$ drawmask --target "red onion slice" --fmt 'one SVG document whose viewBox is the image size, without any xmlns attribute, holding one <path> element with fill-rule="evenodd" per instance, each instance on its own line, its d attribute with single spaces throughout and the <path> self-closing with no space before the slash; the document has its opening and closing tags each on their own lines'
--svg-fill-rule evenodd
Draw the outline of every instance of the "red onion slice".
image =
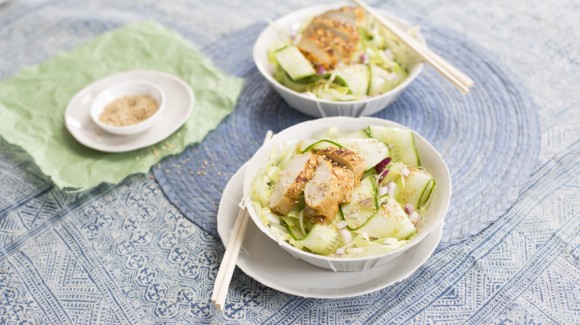
<svg viewBox="0 0 580 325">
<path fill-rule="evenodd" d="M 387 157 L 380 162 L 374 167 L 376 172 L 379 174 L 383 172 L 391 161 L 391 158 L 389 157 Z"/>
<path fill-rule="evenodd" d="M 412 204 L 408 203 L 407 202 L 404 206 L 404 210 L 409 216 L 413 211 L 414 213 L 414 208 Z"/>
</svg>

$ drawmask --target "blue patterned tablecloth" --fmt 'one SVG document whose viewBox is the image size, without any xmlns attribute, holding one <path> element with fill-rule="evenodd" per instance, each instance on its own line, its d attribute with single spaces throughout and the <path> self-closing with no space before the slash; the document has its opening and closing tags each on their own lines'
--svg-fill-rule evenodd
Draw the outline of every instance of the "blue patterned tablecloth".
<svg viewBox="0 0 580 325">
<path fill-rule="evenodd" d="M 519 110 L 502 114 L 501 108 L 487 114 L 498 124 L 480 126 L 484 129 L 516 128 L 519 142 L 507 141 L 502 153 L 516 164 L 502 170 L 501 179 L 482 182 L 493 200 L 482 199 L 480 208 L 458 204 L 450 213 L 459 222 L 446 228 L 443 245 L 412 277 L 380 291 L 354 298 L 329 300 L 307 299 L 281 293 L 263 286 L 237 270 L 232 281 L 225 312 L 221 314 L 209 304 L 213 283 L 224 249 L 216 235 L 211 217 L 216 215 L 219 194 L 230 176 L 259 144 L 262 132 L 269 128 L 281 128 L 309 118 L 302 115 L 284 112 L 284 104 L 271 90 L 264 90 L 249 60 L 249 49 L 265 18 L 275 18 L 289 11 L 314 4 L 304 0 L 281 3 L 266 1 L 139 1 L 11 0 L 0 4 L 0 78 L 6 78 L 26 66 L 37 63 L 127 22 L 150 19 L 177 30 L 229 72 L 246 77 L 249 83 L 234 114 L 199 146 L 188 149 L 183 155 L 164 161 L 150 175 L 132 176 L 116 187 L 105 185 L 84 193 L 63 193 L 46 179 L 23 150 L 0 139 L 0 323 L 20 324 L 117 323 L 199 323 L 291 324 L 298 323 L 361 324 L 446 323 L 499 324 L 516 323 L 580 324 L 580 109 L 580 82 L 578 6 L 574 1 L 549 2 L 537 0 L 455 2 L 448 0 L 370 2 L 425 26 L 436 48 L 454 41 L 457 48 L 474 49 L 487 75 L 499 76 L 510 85 L 501 98 L 523 99 L 526 103 L 512 104 Z M 168 173 L 186 171 L 195 175 L 201 162 L 222 163 L 211 175 L 184 180 L 191 183 L 189 197 L 176 195 L 175 190 L 187 184 L 175 184 Z M 384 111 L 380 117 L 393 117 L 419 129 L 430 130 L 402 112 L 404 106 L 422 107 L 427 101 L 414 101 L 409 94 L 400 98 L 392 112 Z M 214 148 L 209 141 L 222 139 L 224 131 L 248 139 L 248 151 L 230 150 L 219 140 Z M 463 210 L 478 214 L 477 227 L 467 227 L 460 217 Z M 409 92 L 424 93 L 423 85 L 434 76 L 428 72 Z M 441 108 L 447 102 L 454 106 L 463 99 L 439 95 Z M 428 133 L 443 152 L 453 144 Z M 248 119 L 253 114 L 272 114 L 262 118 L 271 125 L 264 125 Z M 460 118 L 470 115 L 451 108 L 440 112 Z M 486 91 L 474 97 L 494 100 L 485 86 Z M 450 157 L 459 173 L 458 158 Z M 261 111 L 265 106 L 274 107 L 273 111 Z"/>
</svg>

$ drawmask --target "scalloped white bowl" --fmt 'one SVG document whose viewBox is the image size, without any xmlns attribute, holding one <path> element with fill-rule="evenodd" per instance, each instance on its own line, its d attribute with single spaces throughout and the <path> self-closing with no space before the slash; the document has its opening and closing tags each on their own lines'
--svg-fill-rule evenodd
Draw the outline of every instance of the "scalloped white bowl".
<svg viewBox="0 0 580 325">
<path fill-rule="evenodd" d="M 394 251 L 374 256 L 350 258 L 324 256 L 311 253 L 298 249 L 286 242 L 279 242 L 280 246 L 291 255 L 313 265 L 335 271 L 360 271 L 384 264 L 396 258 L 422 241 L 444 223 L 444 218 L 449 206 L 451 193 L 451 181 L 449 171 L 442 157 L 431 144 L 415 132 L 415 143 L 421 157 L 422 165 L 436 178 L 437 184 L 430 202 L 427 207 L 424 220 L 418 225 L 416 235 L 410 240 L 408 244 Z M 243 194 L 247 209 L 252 219 L 259 229 L 267 235 L 271 240 L 277 241 L 270 232 L 269 226 L 263 224 L 257 212 L 251 203 L 251 188 L 259 170 L 268 163 L 271 151 L 275 148 L 280 148 L 287 143 L 294 143 L 303 139 L 310 139 L 322 136 L 330 127 L 335 127 L 340 131 L 356 131 L 372 125 L 390 126 L 409 129 L 399 124 L 391 121 L 376 118 L 364 117 L 357 118 L 349 117 L 332 117 L 300 123 L 286 129 L 277 134 L 260 148 L 248 162 L 243 185 Z M 432 244 L 437 246 L 439 241 Z M 292 258 L 289 254 L 288 258 Z"/>
<path fill-rule="evenodd" d="M 355 117 L 371 115 L 385 108 L 397 99 L 400 94 L 415 80 L 422 70 L 424 64 L 418 60 L 408 67 L 409 74 L 403 82 L 391 90 L 381 95 L 361 100 L 344 102 L 319 99 L 292 90 L 283 85 L 273 78 L 273 69 L 268 59 L 268 52 L 271 46 L 279 41 L 280 37 L 275 29 L 279 28 L 289 30 L 292 26 L 301 25 L 307 20 L 328 10 L 337 8 L 350 4 L 346 3 L 332 3 L 334 4 L 321 5 L 304 8 L 290 13 L 278 19 L 267 27 L 259 36 L 253 48 L 253 58 L 258 70 L 288 104 L 295 109 L 307 115 L 318 117 L 341 116 L 351 116 Z M 383 16 L 396 24 L 404 30 L 412 29 L 413 25 L 384 11 L 378 10 Z M 419 32 L 414 37 L 421 43 L 426 45 L 425 40 Z"/>
</svg>

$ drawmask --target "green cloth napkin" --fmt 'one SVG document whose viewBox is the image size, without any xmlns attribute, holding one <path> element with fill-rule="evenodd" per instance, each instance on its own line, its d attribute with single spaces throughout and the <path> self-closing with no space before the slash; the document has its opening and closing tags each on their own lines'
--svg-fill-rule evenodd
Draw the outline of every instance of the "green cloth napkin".
<svg viewBox="0 0 580 325">
<path fill-rule="evenodd" d="M 207 133 L 217 127 L 221 120 L 231 112 L 242 89 L 243 80 L 225 74 L 216 68 L 209 59 L 205 58 L 177 33 L 153 22 L 140 22 L 127 25 L 99 36 L 93 40 L 69 52 L 61 54 L 41 64 L 23 69 L 15 76 L 0 82 L 0 135 L 9 142 L 23 147 L 33 158 L 42 171 L 51 178 L 58 187 L 70 189 L 87 189 L 98 185 L 103 182 L 116 184 L 132 173 L 146 173 L 151 167 L 165 156 L 182 152 L 187 145 L 201 141 Z M 104 153 L 83 146 L 71 136 L 64 124 L 64 114 L 68 101 L 80 90 L 94 81 L 114 73 L 136 69 L 146 69 L 164 71 L 178 76 L 191 86 L 197 99 L 191 117 L 180 129 L 167 139 L 151 147 L 125 153 Z"/>
</svg>

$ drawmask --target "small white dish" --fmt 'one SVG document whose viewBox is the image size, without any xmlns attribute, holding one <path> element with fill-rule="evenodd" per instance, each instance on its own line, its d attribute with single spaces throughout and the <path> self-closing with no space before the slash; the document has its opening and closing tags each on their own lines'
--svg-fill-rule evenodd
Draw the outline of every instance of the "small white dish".
<svg viewBox="0 0 580 325">
<path fill-rule="evenodd" d="M 283 85 L 273 78 L 273 69 L 268 58 L 268 52 L 273 44 L 279 43 L 280 38 L 279 31 L 294 29 L 302 25 L 311 18 L 329 10 L 351 5 L 344 2 L 312 6 L 294 11 L 276 20 L 265 28 L 258 37 L 253 48 L 253 59 L 259 71 L 281 97 L 293 108 L 307 115 L 318 117 L 343 116 L 350 116 L 354 117 L 371 115 L 385 108 L 396 100 L 402 93 L 420 74 L 424 65 L 420 59 L 410 54 L 408 59 L 412 60 L 408 66 L 409 74 L 405 80 L 397 86 L 384 94 L 356 101 L 333 101 L 317 98 L 306 93 L 299 93 Z M 381 10 L 376 11 L 404 30 L 409 30 L 414 27 L 406 21 Z M 426 45 L 426 41 L 418 31 L 414 36 L 421 44 Z"/>
<path fill-rule="evenodd" d="M 195 102 L 194 94 L 190 86 L 182 80 L 174 75 L 158 71 L 148 70 L 133 70 L 115 74 L 96 81 L 78 92 L 68 103 L 65 113 L 65 124 L 67 129 L 78 142 L 90 148 L 105 152 L 126 152 L 150 146 L 163 140 L 172 134 L 188 120 L 193 110 Z M 142 133 L 122 136 L 109 133 L 104 130 L 95 123 L 91 117 L 91 105 L 95 99 L 102 91 L 111 86 L 133 80 L 138 80 L 154 84 L 165 93 L 165 109 L 160 113 L 159 120 L 150 128 Z"/>
<path fill-rule="evenodd" d="M 113 134 L 122 135 L 128 135 L 140 133 L 152 127 L 159 119 L 165 106 L 165 96 L 163 91 L 152 83 L 135 80 L 112 85 L 101 92 L 93 101 L 91 107 L 91 118 L 95 123 L 105 130 Z M 156 112 L 146 119 L 138 123 L 125 126 L 115 126 L 101 122 L 100 117 L 108 105 L 114 101 L 123 97 L 130 96 L 138 96 L 145 95 L 152 97 L 156 102 L 158 106 Z"/>
<path fill-rule="evenodd" d="M 270 238 L 271 242 L 276 243 L 290 255 L 322 268 L 349 272 L 367 270 L 385 264 L 419 244 L 442 224 L 450 203 L 451 191 L 451 180 L 449 171 L 442 157 L 430 143 L 420 135 L 414 131 L 415 146 L 421 157 L 422 166 L 435 178 L 437 185 L 425 211 L 425 217 L 417 226 L 417 232 L 406 244 L 395 250 L 381 254 L 359 257 L 347 257 L 325 256 L 312 253 L 299 249 L 284 241 L 277 241 L 276 237 L 270 232 L 270 227 L 262 223 L 258 213 L 251 201 L 251 190 L 259 170 L 268 163 L 272 150 L 280 150 L 289 143 L 296 143 L 301 140 L 318 138 L 324 134 L 331 128 L 335 128 L 340 132 L 348 133 L 358 131 L 373 125 L 409 129 L 395 122 L 377 118 L 365 117 L 356 118 L 352 117 L 330 117 L 303 122 L 282 130 L 260 148 L 250 160 L 245 174 L 243 190 L 247 209 L 252 219 L 259 229 Z"/>
<path fill-rule="evenodd" d="M 243 247 L 238 258 L 237 265 L 244 273 L 266 286 L 285 293 L 308 298 L 322 298 L 331 299 L 358 296 L 379 290 L 406 279 L 428 260 L 441 240 L 443 225 L 441 225 L 425 239 L 389 263 L 374 268 L 366 271 L 354 272 L 334 272 L 330 270 L 319 268 L 288 255 L 284 250 L 261 231 L 257 227 L 253 222 L 248 222 Z M 224 189 L 220 203 L 217 218 L 217 227 L 220 238 L 226 247 L 239 210 L 239 204 L 243 195 L 243 183 L 246 166 L 245 164 L 231 178 Z"/>
</svg>

